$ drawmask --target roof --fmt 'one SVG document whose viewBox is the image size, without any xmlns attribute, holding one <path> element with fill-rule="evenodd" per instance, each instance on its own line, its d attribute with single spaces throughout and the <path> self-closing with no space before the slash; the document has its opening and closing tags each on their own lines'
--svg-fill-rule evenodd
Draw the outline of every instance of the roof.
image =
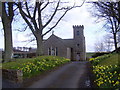
<svg viewBox="0 0 120 90">
<path fill-rule="evenodd" d="M 56 38 L 57 39 L 67 47 L 73 47 L 74 40 L 72 39 L 63 39 L 53 34 L 47 39 L 43 41 L 45 41 L 45 43 L 48 39 L 52 38 Z"/>
</svg>

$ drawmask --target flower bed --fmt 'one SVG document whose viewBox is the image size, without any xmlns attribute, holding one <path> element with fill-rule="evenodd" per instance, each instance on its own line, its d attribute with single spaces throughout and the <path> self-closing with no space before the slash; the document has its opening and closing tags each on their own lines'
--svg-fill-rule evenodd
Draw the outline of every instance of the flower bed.
<svg viewBox="0 0 120 90">
<path fill-rule="evenodd" d="M 120 72 L 119 74 L 120 67 L 117 65 L 110 65 L 108 66 L 104 65 L 106 66 L 98 65 L 97 66 L 93 66 L 93 72 L 94 72 L 96 76 L 96 80 L 93 82 L 97 82 L 96 83 L 99 88 L 117 88 L 115 89 L 120 88 Z"/>
<path fill-rule="evenodd" d="M 41 73 L 45 71 L 49 70 L 62 64 L 69 62 L 71 60 L 62 57 L 52 56 L 42 56 L 38 57 L 30 59 L 22 59 L 17 61 L 17 60 L 14 62 L 5 63 L 3 64 L 3 68 L 8 69 L 13 69 L 14 70 L 15 69 L 22 70 L 23 74 L 23 76 L 24 78 L 33 76 L 39 73 Z M 22 61 L 25 60 L 27 61 Z"/>
<path fill-rule="evenodd" d="M 120 66 L 119 65 L 115 65 L 113 62 L 113 65 L 110 65 L 106 64 L 108 65 L 105 64 L 101 65 L 101 62 L 105 61 L 107 57 L 108 60 L 111 56 L 112 58 L 112 54 L 107 54 L 109 55 L 105 55 L 94 58 L 91 58 L 89 61 L 92 63 L 93 67 L 93 71 L 96 77 L 95 81 L 94 81 L 97 85 L 98 88 L 113 88 L 117 89 L 120 88 L 120 74 L 119 69 L 120 71 Z M 116 62 L 115 60 L 114 62 Z"/>
</svg>

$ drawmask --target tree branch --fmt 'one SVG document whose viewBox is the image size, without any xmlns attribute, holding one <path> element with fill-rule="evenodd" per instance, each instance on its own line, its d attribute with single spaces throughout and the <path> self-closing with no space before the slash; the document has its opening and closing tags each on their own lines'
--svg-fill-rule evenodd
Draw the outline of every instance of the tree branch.
<svg viewBox="0 0 120 90">
<path fill-rule="evenodd" d="M 29 42 L 23 46 L 26 46 L 30 43 L 36 40 L 34 37 L 33 39 L 25 41 L 22 42 Z"/>
<path fill-rule="evenodd" d="M 75 3 L 72 7 L 68 7 L 59 9 L 58 10 L 59 4 L 57 8 L 56 6 L 56 11 L 59 10 L 66 10 L 64 13 L 58 20 L 55 24 L 56 25 L 54 25 L 46 32 L 41 36 L 43 36 L 50 32 L 52 29 L 56 27 L 61 20 L 66 14 L 68 11 L 72 9 L 77 7 L 81 7 L 85 2 L 85 0 L 84 0 L 82 4 L 79 6 L 75 6 Z M 54 17 L 53 15 L 52 19 Z M 51 20 L 50 19 L 50 21 L 51 21 Z M 49 24 L 49 23 L 48 22 L 48 24 Z"/>
<path fill-rule="evenodd" d="M 19 4 L 15 3 L 18 7 L 20 11 L 21 10 L 24 15 L 29 18 L 32 18 L 30 16 L 25 13 L 22 9 L 21 2 L 19 2 L 17 3 Z"/>
<path fill-rule="evenodd" d="M 44 28 L 50 23 L 57 12 L 58 6 L 59 8 L 60 1 L 61 0 L 59 0 L 57 4 L 56 8 L 50 19 L 49 18 L 48 23 L 47 21 L 45 25 L 43 25 L 43 29 Z"/>
<path fill-rule="evenodd" d="M 39 31 L 38 26 L 36 22 L 35 18 L 31 18 L 31 20 L 34 26 L 36 32 L 37 31 L 38 32 Z"/>
<path fill-rule="evenodd" d="M 115 33 L 114 29 L 114 25 L 112 20 L 113 19 L 109 18 L 112 28 L 112 33 L 114 34 Z"/>
<path fill-rule="evenodd" d="M 47 4 L 42 8 L 41 7 L 41 11 L 45 9 L 49 4 L 49 0 L 48 0 Z"/>
<path fill-rule="evenodd" d="M 40 8 L 41 4 L 39 4 L 38 7 L 38 21 L 40 32 L 41 35 L 42 33 L 43 28 L 41 16 L 41 12 Z"/>
<path fill-rule="evenodd" d="M 67 10 L 64 12 L 64 13 L 58 20 L 55 24 L 54 26 L 53 26 L 46 32 L 41 36 L 43 36 L 50 32 L 52 29 L 56 27 L 61 20 L 70 9 L 73 9 L 71 8 Z"/>
<path fill-rule="evenodd" d="M 27 30 L 28 26 L 29 25 L 25 26 L 22 30 L 18 29 L 15 29 L 16 31 L 23 32 Z"/>
<path fill-rule="evenodd" d="M 21 2 L 18 3 L 20 14 L 21 12 L 21 15 L 25 21 L 26 22 L 33 33 L 35 35 L 36 35 L 34 30 L 31 24 L 26 17 L 26 16 L 23 10 L 22 11 Z"/>
<path fill-rule="evenodd" d="M 27 2 L 25 2 L 26 9 L 29 17 L 31 18 L 30 12 L 29 11 Z"/>
<path fill-rule="evenodd" d="M 38 2 L 36 2 L 34 11 L 33 16 L 33 18 L 35 18 L 36 12 L 37 10 Z"/>
</svg>

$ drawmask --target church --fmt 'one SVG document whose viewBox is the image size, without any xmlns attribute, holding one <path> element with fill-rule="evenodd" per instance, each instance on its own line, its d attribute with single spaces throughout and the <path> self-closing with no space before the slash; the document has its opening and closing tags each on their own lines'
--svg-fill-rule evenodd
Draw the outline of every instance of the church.
<svg viewBox="0 0 120 90">
<path fill-rule="evenodd" d="M 73 39 L 63 39 L 53 34 L 46 40 L 45 39 L 43 45 L 44 47 L 43 52 L 44 50 L 44 55 L 51 55 L 63 57 L 70 59 L 73 61 L 82 61 L 86 60 L 86 53 L 85 40 L 84 33 L 83 29 L 84 31 L 84 26 L 82 25 L 73 25 Z"/>
</svg>

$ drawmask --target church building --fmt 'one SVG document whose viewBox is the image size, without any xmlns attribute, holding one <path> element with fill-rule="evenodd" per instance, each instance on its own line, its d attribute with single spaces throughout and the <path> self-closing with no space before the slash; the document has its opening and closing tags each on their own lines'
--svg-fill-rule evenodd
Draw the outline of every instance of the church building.
<svg viewBox="0 0 120 90">
<path fill-rule="evenodd" d="M 79 61 L 83 61 L 86 60 L 86 53 L 85 40 L 84 33 L 83 29 L 84 31 L 84 26 L 82 25 L 77 25 L 73 26 L 73 35 L 74 35 L 73 39 L 63 39 L 53 34 L 46 40 L 44 42 L 44 46 L 43 44 L 44 48 L 44 55 L 53 55 L 63 57 L 70 59 L 74 61 L 75 60 Z"/>
</svg>

